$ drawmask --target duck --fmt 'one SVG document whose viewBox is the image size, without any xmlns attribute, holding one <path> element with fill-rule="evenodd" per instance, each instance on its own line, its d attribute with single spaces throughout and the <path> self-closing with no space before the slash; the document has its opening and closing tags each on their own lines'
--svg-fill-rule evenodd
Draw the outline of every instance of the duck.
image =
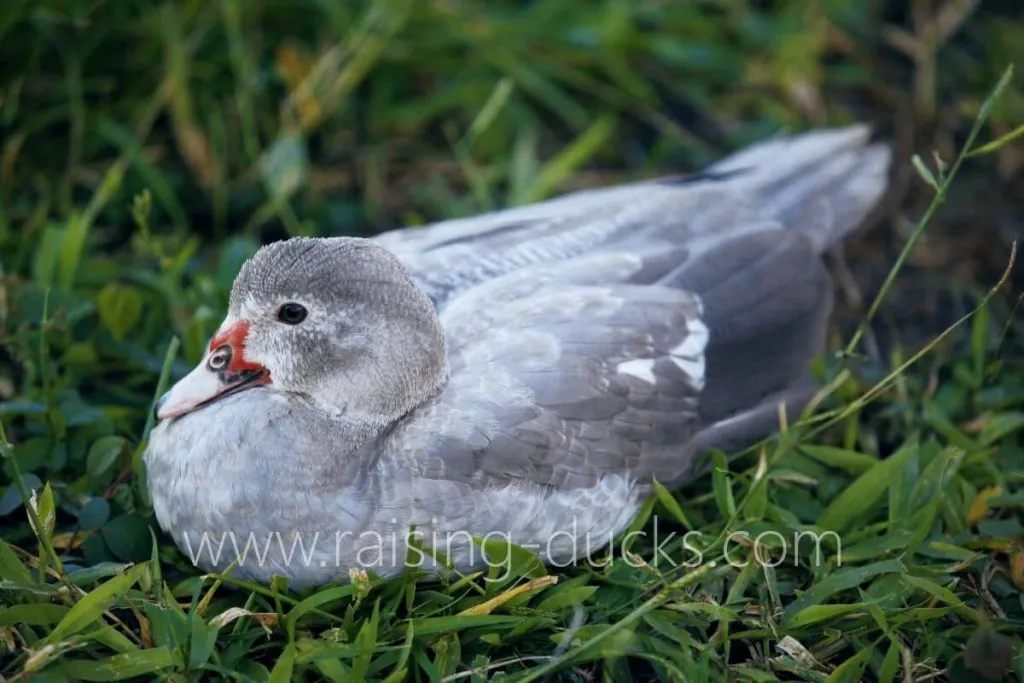
<svg viewBox="0 0 1024 683">
<path fill-rule="evenodd" d="M 864 224 L 888 187 L 892 151 L 865 124 L 769 136 L 691 175 L 665 176 L 567 193 L 538 203 L 387 231 L 373 237 L 294 237 L 264 244 L 242 265 L 231 288 L 226 314 L 199 363 L 155 402 L 156 419 L 142 457 L 155 520 L 198 569 L 261 583 L 282 576 L 296 590 L 372 575 L 386 579 L 412 568 L 427 578 L 480 570 L 496 560 L 482 549 L 488 540 L 516 544 L 553 568 L 585 561 L 629 526 L 659 485 L 678 492 L 706 472 L 703 456 L 715 449 L 733 454 L 779 432 L 779 411 L 797 415 L 818 390 L 809 367 L 824 350 L 835 290 L 825 256 Z"/>
</svg>

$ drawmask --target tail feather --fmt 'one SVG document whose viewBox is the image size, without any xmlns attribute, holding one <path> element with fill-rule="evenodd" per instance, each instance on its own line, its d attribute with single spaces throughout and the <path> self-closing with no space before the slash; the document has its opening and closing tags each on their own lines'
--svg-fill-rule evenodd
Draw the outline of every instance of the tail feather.
<svg viewBox="0 0 1024 683">
<path fill-rule="evenodd" d="M 820 253 L 839 242 L 859 226 L 880 200 L 888 185 L 891 149 L 883 143 L 869 143 L 870 129 L 862 124 L 839 129 L 828 129 L 772 139 L 756 144 L 726 158 L 709 168 L 715 172 L 736 174 L 735 181 L 754 201 L 763 214 L 807 235 Z"/>
</svg>

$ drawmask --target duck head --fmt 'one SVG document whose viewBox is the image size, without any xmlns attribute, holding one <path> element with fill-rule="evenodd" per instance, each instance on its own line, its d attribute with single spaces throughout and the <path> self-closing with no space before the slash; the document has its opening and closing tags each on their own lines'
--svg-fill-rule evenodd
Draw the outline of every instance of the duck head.
<svg viewBox="0 0 1024 683">
<path fill-rule="evenodd" d="M 302 396 L 330 414 L 387 425 L 439 390 L 448 377 L 444 334 L 431 302 L 410 278 L 405 268 L 389 251 L 369 240 L 357 238 L 295 238 L 263 246 L 241 269 L 232 287 L 227 315 L 211 341 L 203 360 L 160 399 L 155 413 L 160 420 L 182 416 L 233 393 L 258 389 Z"/>
</svg>

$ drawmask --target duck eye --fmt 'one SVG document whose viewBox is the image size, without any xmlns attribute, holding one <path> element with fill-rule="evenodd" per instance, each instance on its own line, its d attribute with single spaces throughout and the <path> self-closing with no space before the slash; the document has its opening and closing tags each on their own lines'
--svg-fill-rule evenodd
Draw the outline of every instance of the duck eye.
<svg viewBox="0 0 1024 683">
<path fill-rule="evenodd" d="M 209 369 L 215 372 L 219 371 L 227 367 L 231 360 L 232 354 L 232 350 L 230 346 L 225 345 L 218 348 L 209 358 L 207 364 Z"/>
<path fill-rule="evenodd" d="M 278 318 L 280 321 L 290 325 L 296 325 L 300 323 L 306 318 L 307 314 L 306 308 L 299 304 L 290 302 L 282 305 L 278 312 Z"/>
</svg>

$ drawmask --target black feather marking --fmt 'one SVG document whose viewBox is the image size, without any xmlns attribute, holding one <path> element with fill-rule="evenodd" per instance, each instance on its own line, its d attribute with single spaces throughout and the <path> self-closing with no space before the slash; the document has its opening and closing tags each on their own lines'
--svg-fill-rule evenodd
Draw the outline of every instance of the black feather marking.
<svg viewBox="0 0 1024 683">
<path fill-rule="evenodd" d="M 734 179 L 748 174 L 755 170 L 749 166 L 723 171 L 706 170 L 690 174 L 686 174 L 661 178 L 655 181 L 656 184 L 670 186 L 679 186 L 690 185 L 702 182 L 712 183 L 725 181 Z"/>
</svg>

